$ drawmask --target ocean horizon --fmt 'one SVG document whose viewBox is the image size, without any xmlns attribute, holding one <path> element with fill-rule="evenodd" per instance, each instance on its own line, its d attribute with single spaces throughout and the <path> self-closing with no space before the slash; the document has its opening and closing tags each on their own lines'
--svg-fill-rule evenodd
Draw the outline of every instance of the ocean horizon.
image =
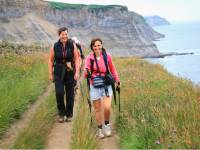
<svg viewBox="0 0 200 150">
<path fill-rule="evenodd" d="M 198 22 L 177 22 L 171 23 L 171 25 L 158 26 L 154 27 L 156 31 L 165 35 L 165 38 L 162 38 L 157 41 L 153 42 L 156 44 L 158 48 L 161 53 L 176 52 L 192 52 L 195 54 L 191 55 L 169 56 L 169 57 L 154 59 L 146 59 L 151 62 L 156 63 L 158 63 L 164 66 L 168 71 L 177 76 L 191 80 L 194 83 L 200 85 L 200 32 L 200 21 L 196 21 Z"/>
</svg>

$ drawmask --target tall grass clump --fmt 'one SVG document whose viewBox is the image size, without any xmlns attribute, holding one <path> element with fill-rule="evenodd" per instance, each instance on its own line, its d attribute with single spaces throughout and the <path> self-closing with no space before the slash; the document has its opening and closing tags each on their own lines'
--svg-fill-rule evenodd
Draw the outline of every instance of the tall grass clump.
<svg viewBox="0 0 200 150">
<path fill-rule="evenodd" d="M 71 148 L 74 149 L 92 149 L 96 148 L 97 144 L 96 138 L 95 135 L 95 126 L 96 128 L 94 117 L 92 123 L 91 122 L 91 115 L 89 111 L 89 107 L 87 101 L 87 91 L 86 86 L 84 83 L 83 86 L 80 87 L 83 93 L 82 94 L 80 90 L 80 93 L 77 98 L 78 102 L 77 110 L 74 123 L 73 124 L 73 130 Z"/>
<path fill-rule="evenodd" d="M 47 60 L 48 55 L 46 53 L 42 52 L 23 53 L 17 54 L 13 51 L 8 52 L 1 49 L 0 62 L 0 92 L 1 90 L 0 99 L 0 135 L 1 137 L 4 133 L 15 120 L 20 118 L 21 115 L 26 109 L 29 104 L 34 102 L 37 98 L 44 90 L 49 83 L 48 79 Z"/>
</svg>

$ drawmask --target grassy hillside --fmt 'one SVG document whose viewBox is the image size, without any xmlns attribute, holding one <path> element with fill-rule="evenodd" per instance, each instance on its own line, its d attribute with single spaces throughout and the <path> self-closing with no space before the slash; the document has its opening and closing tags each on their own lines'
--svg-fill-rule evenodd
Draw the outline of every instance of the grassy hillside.
<svg viewBox="0 0 200 150">
<path fill-rule="evenodd" d="M 122 84 L 122 107 L 121 118 L 117 119 L 118 131 L 120 139 L 121 148 L 125 149 L 130 148 L 200 148 L 200 111 L 199 107 L 200 97 L 200 88 L 193 86 L 191 82 L 173 76 L 168 73 L 159 65 L 153 65 L 141 60 L 130 58 L 122 59 L 116 58 L 115 62 L 120 73 Z"/>
<path fill-rule="evenodd" d="M 17 119 L 19 119 L 21 115 L 26 109 L 29 104 L 34 102 L 37 98 L 43 91 L 49 82 L 48 80 L 47 61 L 47 54 L 43 52 L 32 52 L 35 50 L 31 48 L 31 51 L 27 51 L 28 47 L 24 47 L 19 45 L 14 45 L 6 43 L 0 46 L 0 92 L 1 90 L 0 99 L 0 136 L 4 135 L 3 134 L 10 125 L 12 123 Z M 23 47 L 23 50 L 22 50 L 17 46 Z"/>
<path fill-rule="evenodd" d="M 121 92 L 121 104 L 122 102 L 120 117 L 116 117 L 117 129 L 120 139 L 120 148 L 124 149 L 143 148 L 200 148 L 200 129 L 200 111 L 199 107 L 200 89 L 194 86 L 191 82 L 174 76 L 170 74 L 159 65 L 151 64 L 143 60 L 139 60 L 134 58 L 115 58 L 114 61 L 121 78 L 122 83 Z M 95 125 L 89 126 L 90 119 L 89 116 L 86 99 L 83 102 L 82 98 L 79 106 L 78 111 L 74 125 L 74 129 L 72 143 L 72 148 L 95 148 L 97 142 L 93 138 L 95 129 Z M 118 111 L 118 107 L 115 107 L 116 114 L 119 115 Z"/>
<path fill-rule="evenodd" d="M 199 87 L 195 87 L 191 82 L 174 76 L 168 73 L 159 65 L 151 64 L 144 61 L 133 58 L 113 58 L 122 82 L 121 93 L 121 109 L 120 118 L 117 118 L 117 131 L 119 135 L 121 149 L 138 148 L 200 148 L 200 111 L 199 107 L 200 97 L 200 91 Z M 26 110 L 27 106 L 36 100 L 38 96 L 43 92 L 48 83 L 47 58 L 49 54 L 36 50 L 37 52 L 32 51 L 33 48 L 27 51 L 28 47 L 11 45 L 4 44 L 4 46 L 0 46 L 0 108 L 0 137 L 4 133 L 15 120 L 20 118 L 21 114 Z M 45 139 L 54 120 L 54 116 L 56 111 L 53 92 L 40 107 L 31 119 L 30 126 L 22 132 L 15 142 L 15 148 L 44 148 Z M 95 133 L 96 127 L 94 117 L 92 126 L 90 123 L 90 117 L 87 100 L 85 80 L 83 84 L 83 95 L 78 95 L 79 100 L 78 107 L 74 121 L 71 148 L 77 149 L 81 148 L 90 149 L 96 148 L 98 142 L 95 137 Z M 117 107 L 116 112 L 119 116 Z M 17 49 L 21 49 L 19 52 Z"/>
</svg>

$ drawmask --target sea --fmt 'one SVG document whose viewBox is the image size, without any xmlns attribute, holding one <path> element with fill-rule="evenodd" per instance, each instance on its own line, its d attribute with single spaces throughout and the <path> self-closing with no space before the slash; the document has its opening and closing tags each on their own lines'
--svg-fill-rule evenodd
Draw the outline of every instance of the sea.
<svg viewBox="0 0 200 150">
<path fill-rule="evenodd" d="M 178 52 L 180 53 L 185 52 L 192 52 L 195 54 L 191 55 L 186 55 L 170 56 L 163 58 L 158 58 L 146 59 L 149 61 L 153 63 L 158 63 L 160 64 L 171 73 L 177 76 L 190 80 L 195 84 L 196 84 L 200 85 L 200 22 L 181 22 L 177 23 L 171 23 L 171 25 L 158 26 L 154 27 L 154 30 L 165 35 L 165 38 L 159 39 L 160 40 L 154 42 L 157 46 L 159 50 L 161 53 Z"/>
</svg>

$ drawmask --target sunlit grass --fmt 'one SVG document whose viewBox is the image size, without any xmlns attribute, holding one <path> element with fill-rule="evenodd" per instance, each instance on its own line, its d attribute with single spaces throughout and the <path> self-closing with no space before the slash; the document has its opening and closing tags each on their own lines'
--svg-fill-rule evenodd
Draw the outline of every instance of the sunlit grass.
<svg viewBox="0 0 200 150">
<path fill-rule="evenodd" d="M 174 76 L 168 73 L 159 65 L 155 65 L 145 62 L 145 61 L 132 58 L 121 59 L 117 58 L 115 62 L 120 73 L 122 84 L 122 106 L 121 119 L 117 119 L 118 130 L 120 137 L 121 148 L 200 148 L 200 111 L 199 107 L 200 89 L 194 86 L 191 82 Z"/>
<path fill-rule="evenodd" d="M 84 83 L 81 87 L 83 91 L 83 95 L 81 94 L 81 90 L 78 97 L 79 99 L 77 112 L 74 123 L 73 127 L 73 131 L 71 147 L 73 149 L 92 149 L 96 148 L 97 142 L 97 140 L 95 136 L 95 132 L 96 126 L 94 118 L 91 124 L 91 115 L 89 111 L 89 107 L 87 101 L 87 91 L 86 86 Z"/>
<path fill-rule="evenodd" d="M 43 52 L 38 52 L 16 54 L 12 49 L 9 53 L 1 49 L 0 62 L 0 92 L 1 90 L 0 99 L 0 136 L 4 135 L 3 134 L 15 120 L 20 118 L 21 114 L 25 111 L 28 105 L 36 100 L 38 96 L 42 93 L 49 82 L 48 79 L 47 63 L 47 59 L 48 55 Z M 10 49 L 9 45 L 5 45 Z"/>
<path fill-rule="evenodd" d="M 18 149 L 44 149 L 45 147 L 47 137 L 51 128 L 53 124 L 57 109 L 56 108 L 55 93 L 53 92 L 47 97 L 46 97 L 42 104 L 39 107 L 30 119 L 30 121 L 27 127 L 28 128 L 23 129 L 23 130 L 19 135 L 16 140 L 13 148 Z"/>
</svg>

